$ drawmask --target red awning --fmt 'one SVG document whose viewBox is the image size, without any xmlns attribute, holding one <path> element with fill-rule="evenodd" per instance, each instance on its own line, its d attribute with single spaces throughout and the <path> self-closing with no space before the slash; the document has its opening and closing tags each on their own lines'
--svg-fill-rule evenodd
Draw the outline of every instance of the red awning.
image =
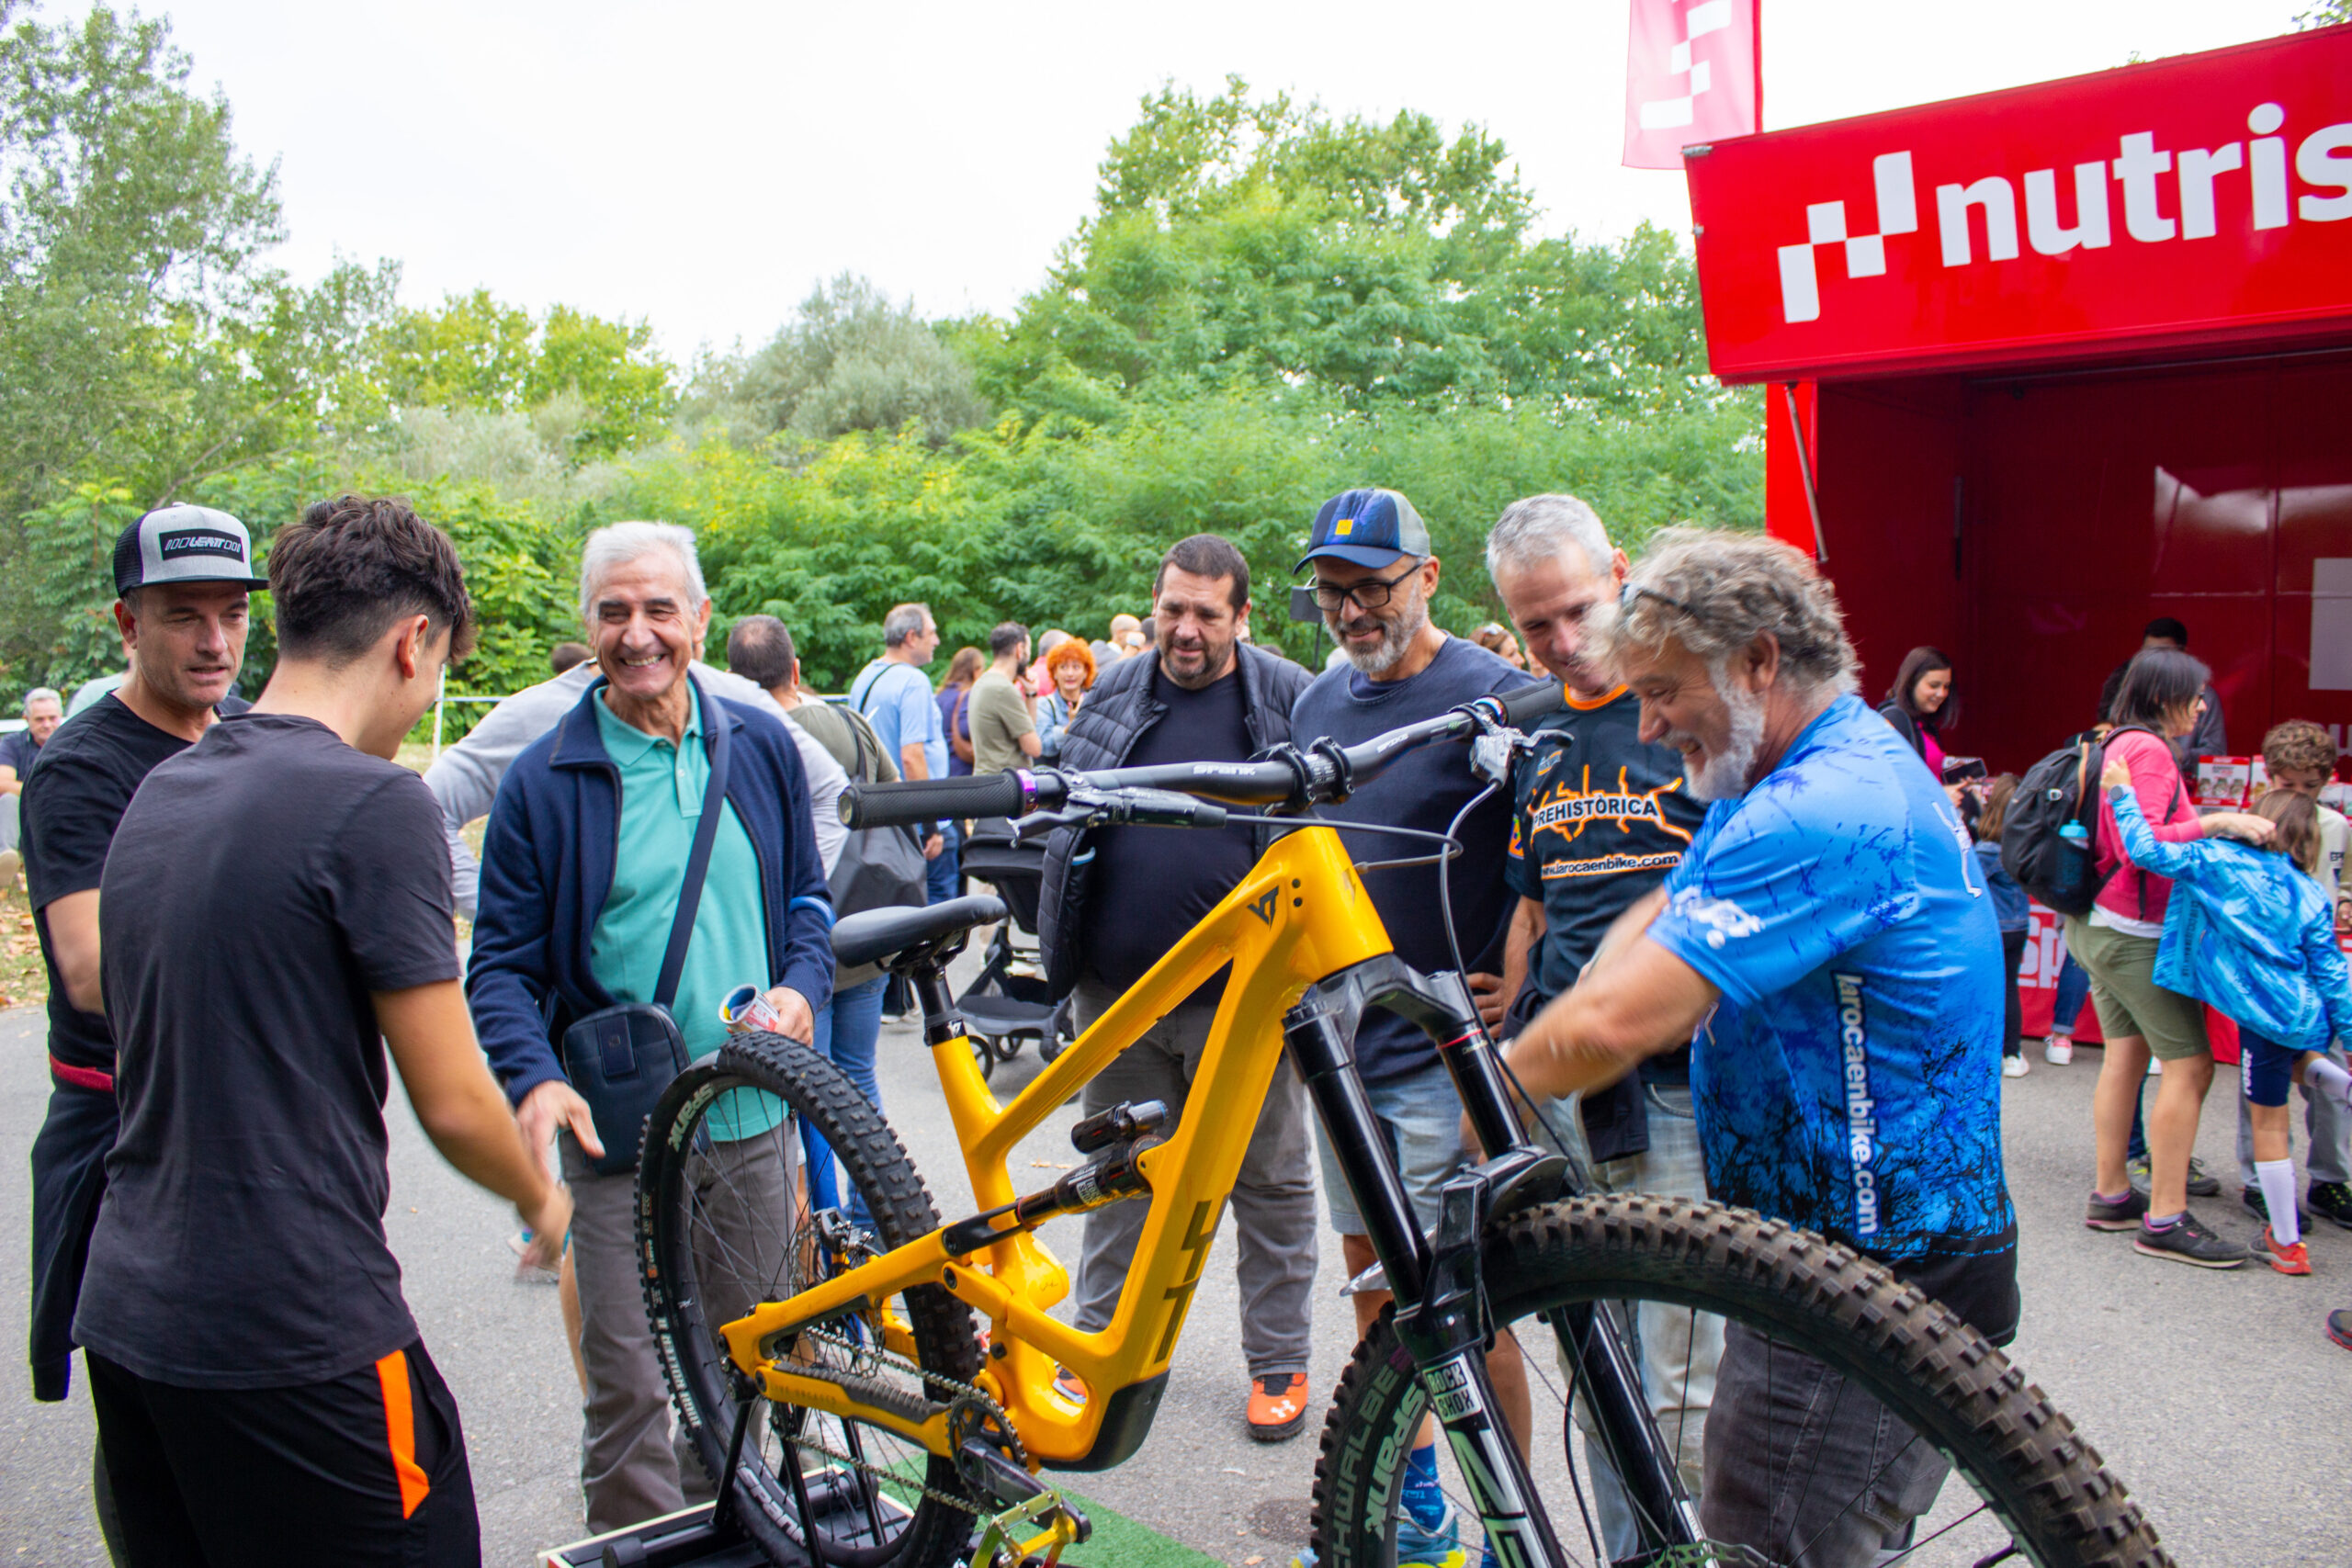
<svg viewBox="0 0 2352 1568">
<path fill-rule="evenodd" d="M 2012 90 L 1715 143 L 1686 152 L 1711 366 L 1726 381 L 2007 366 L 2352 339 L 2352 27 L 2340 27 Z"/>
</svg>

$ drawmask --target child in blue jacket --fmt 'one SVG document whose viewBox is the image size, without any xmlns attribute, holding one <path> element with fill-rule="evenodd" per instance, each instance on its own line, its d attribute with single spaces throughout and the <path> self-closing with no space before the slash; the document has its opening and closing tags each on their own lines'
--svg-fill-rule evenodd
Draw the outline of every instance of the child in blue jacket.
<svg viewBox="0 0 2352 1568">
<path fill-rule="evenodd" d="M 2111 761 L 2102 773 L 2127 857 L 2143 871 L 2174 879 L 2153 976 L 2158 986 L 2202 1000 L 2238 1024 L 2242 1051 L 2241 1073 L 2250 1107 L 2256 1175 L 2270 1210 L 2261 1248 L 2267 1261 L 2282 1274 L 2307 1275 L 2312 1271 L 2301 1235 L 2289 1142 L 2288 1087 L 2305 1081 L 2352 1105 L 2352 1077 L 2323 1055 L 2332 1036 L 2352 1029 L 2352 975 L 2336 942 L 2330 901 L 2308 872 L 2322 850 L 2316 811 L 2309 798 L 2282 790 L 2268 791 L 2254 808 L 2276 829 L 2267 846 L 2256 848 L 2217 837 L 2170 844 L 2157 840 L 2146 823 L 2122 763 Z"/>
</svg>

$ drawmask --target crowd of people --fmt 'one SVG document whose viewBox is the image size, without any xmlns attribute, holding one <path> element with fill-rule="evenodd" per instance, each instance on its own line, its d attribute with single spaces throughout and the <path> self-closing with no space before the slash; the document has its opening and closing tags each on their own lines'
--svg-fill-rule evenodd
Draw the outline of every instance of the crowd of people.
<svg viewBox="0 0 2352 1568">
<path fill-rule="evenodd" d="M 673 1427 L 634 1254 L 636 1109 L 604 1076 L 614 1049 L 709 1056 L 748 977 L 771 1030 L 826 1054 L 875 1103 L 888 976 L 837 967 L 826 933 L 839 908 L 955 897 L 967 823 L 850 835 L 834 807 L 848 784 L 1249 758 L 1293 738 L 1351 744 L 1546 676 L 1565 688 L 1504 791 L 1489 794 L 1450 749 L 1416 751 L 1330 808 L 1398 955 L 1423 973 L 1460 967 L 1539 1116 L 1607 1190 L 1717 1198 L 1822 1232 L 1888 1265 L 2002 1344 L 2018 1326 L 2017 1228 L 2002 1173 L 2000 1075 L 2024 1071 L 2017 974 L 2030 910 L 2001 852 L 2019 784 L 1949 750 L 1960 707 L 1951 661 L 1917 649 L 1874 716 L 1832 589 L 1803 555 L 1759 536 L 1676 527 L 1631 560 L 1584 502 L 1542 493 L 1501 512 L 1480 562 L 1507 620 L 1459 637 L 1430 616 L 1446 566 L 1404 494 L 1366 487 L 1323 503 L 1294 567 L 1335 651 L 1318 672 L 1251 641 L 1251 568 L 1230 540 L 1200 533 L 1166 547 L 1144 615 L 1112 616 L 1104 641 L 1007 621 L 944 662 L 931 606 L 898 604 L 842 699 L 809 690 L 789 626 L 747 614 L 707 663 L 714 610 L 689 530 L 641 521 L 598 528 L 582 549 L 582 643 L 557 651 L 553 678 L 501 702 L 421 780 L 390 761 L 474 625 L 449 540 L 401 502 L 344 496 L 277 532 L 265 578 L 237 518 L 175 505 L 131 525 L 114 557 L 126 676 L 66 721 L 55 692 L 28 695 L 25 738 L 0 746 L 0 791 L 22 793 L 25 868 L 49 978 L 53 1099 L 35 1153 L 33 1365 L 38 1397 L 62 1398 L 78 1344 L 99 1418 L 93 1497 L 119 1562 L 475 1562 L 479 1540 L 458 1411 L 408 1315 L 384 1233 L 387 1087 L 396 1069 L 430 1138 L 463 1174 L 515 1204 L 524 1265 L 557 1280 L 582 1399 L 580 1481 L 590 1530 L 620 1529 L 712 1495 L 710 1477 Z M 2332 896 L 2346 830 L 2312 798 L 2334 771 L 2324 730 L 2283 725 L 2265 742 L 2275 788 L 2249 813 L 2188 807 L 2177 752 L 2220 708 L 2183 630 L 2160 622 L 2115 682 L 2096 737 L 2098 902 L 2065 929 L 2105 1035 L 2089 1224 L 2134 1231 L 2140 1251 L 2216 1268 L 2244 1261 L 2188 1213 L 2197 1114 L 2212 1075 L 2202 1004 L 2235 1019 L 2246 1050 L 2245 1188 L 2273 1267 L 2306 1272 L 2286 1146 L 2290 1082 L 2309 1100 L 2313 1206 L 2343 1224 L 2346 1074 L 2335 1038 L 2352 1012 Z M 1815 1562 L 1863 1563 L 1905 1540 L 1946 1472 L 1927 1447 L 1864 1472 L 1876 1402 L 1811 1362 L 1834 1432 L 1774 1396 L 1792 1352 L 1700 1314 L 1634 1325 L 1642 1388 L 1710 1536 Z M 1306 1428 L 1319 1224 L 1357 1277 L 1375 1261 L 1364 1225 L 1287 1067 L 1261 1105 L 1231 1202 L 1238 1246 L 1241 1424 L 1270 1444 Z M 1242 879 L 1274 830 L 1261 820 L 1219 829 L 1061 828 L 1046 842 L 1037 936 L 1050 988 L 1091 1023 Z M 1356 1064 L 1422 1225 L 1475 1148 L 1431 1040 L 1377 1010 L 1355 1040 Z M 1221 991 L 1213 978 L 1085 1087 L 1088 1111 L 1156 1099 L 1182 1117 Z M 1476 1534 L 1447 1501 L 1428 1429 L 1407 1454 L 1396 1562 L 1464 1568 Z M 742 1137 L 707 1149 L 721 1233 L 797 1202 L 791 1172 L 746 1153 L 780 1118 L 739 1107 Z M 1088 1213 L 1070 1310 L 1081 1331 L 1109 1324 L 1143 1227 L 1138 1203 Z M 232 696 L 252 590 L 272 590 L 280 660 L 250 712 Z M 1593 1484 L 1611 1555 L 1635 1555 L 1634 1510 L 1596 1443 Z M 1530 1442 L 1529 1371 L 1508 1334 L 1488 1357 L 1505 1421 Z M 1460 841 L 1453 865 L 1396 860 L 1383 835 L 1400 827 Z M 2164 1064 L 2134 1185 L 2142 1078 Z M 1360 1331 L 1387 1298 L 1351 1296 Z M 1875 1121 L 1849 1119 L 1857 1075 Z"/>
<path fill-rule="evenodd" d="M 2248 811 L 2196 806 L 2199 759 L 2227 757 L 2226 719 L 2208 667 L 2188 652 L 2188 628 L 2169 615 L 2148 623 L 2140 648 L 2104 682 L 2095 722 L 2065 743 L 2097 782 L 2086 791 L 2098 892 L 2088 909 L 2066 914 L 2045 1061 L 2071 1065 L 2083 1002 L 2093 1002 L 2104 1049 L 2094 1110 L 2095 1179 L 2085 1221 L 2089 1229 L 2132 1233 L 2138 1253 L 2222 1270 L 2256 1259 L 2292 1276 L 2312 1270 L 2302 1235 L 2313 1213 L 2352 1230 L 2352 1130 L 2339 1021 L 2352 1013 L 2339 933 L 2352 929 L 2352 907 L 2339 886 L 2351 825 L 2320 795 L 2335 779 L 2337 746 L 2325 728 L 2296 718 L 2273 726 L 2260 745 L 2266 787 Z M 2006 865 L 2003 846 L 2021 780 L 1946 749 L 1961 712 L 1951 660 L 1926 645 L 1909 651 L 1877 711 L 1943 783 L 1973 839 L 1980 874 L 2000 917 L 2006 973 L 2004 1074 L 2027 1074 L 2018 971 L 2030 936 L 2030 899 Z M 2223 1240 L 2188 1209 L 2188 1200 L 2222 1192 L 2192 1149 L 2214 1072 L 2212 1017 L 2233 1027 L 2241 1055 L 2238 1127 L 2239 1201 L 2264 1226 L 2253 1247 Z M 2297 1195 L 2286 1103 L 2291 1085 L 2305 1098 L 2308 1186 Z M 2329 1333 L 2352 1348 L 2352 1320 L 2336 1314 Z M 2151 1106 L 2143 1086 L 2149 1076 L 2160 1079 Z"/>
</svg>

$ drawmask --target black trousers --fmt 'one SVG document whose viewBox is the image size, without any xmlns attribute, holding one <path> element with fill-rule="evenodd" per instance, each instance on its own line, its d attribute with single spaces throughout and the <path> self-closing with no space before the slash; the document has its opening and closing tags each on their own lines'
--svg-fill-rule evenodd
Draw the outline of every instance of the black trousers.
<svg viewBox="0 0 2352 1568">
<path fill-rule="evenodd" d="M 90 1239 L 105 1188 L 104 1164 L 114 1145 L 119 1122 L 113 1095 L 61 1083 L 53 1085 L 46 1118 L 31 1149 L 33 1246 L 28 1347 L 36 1400 L 59 1401 L 67 1398 L 71 1376 L 72 1329 Z"/>
<path fill-rule="evenodd" d="M 2019 1055 L 2021 1049 L 2022 1014 L 2018 978 L 2023 951 L 2031 934 L 2030 930 L 2002 932 L 2006 977 L 2004 1054 L 2009 1056 Z"/>
<path fill-rule="evenodd" d="M 103 1455 L 121 1517 L 124 1562 L 130 1568 L 298 1568 L 333 1562 L 399 1568 L 475 1568 L 481 1562 L 479 1526 L 468 1461 L 454 1400 L 419 1340 L 357 1371 L 322 1383 L 259 1390 L 191 1389 L 142 1378 L 94 1351 L 85 1351 Z"/>
</svg>

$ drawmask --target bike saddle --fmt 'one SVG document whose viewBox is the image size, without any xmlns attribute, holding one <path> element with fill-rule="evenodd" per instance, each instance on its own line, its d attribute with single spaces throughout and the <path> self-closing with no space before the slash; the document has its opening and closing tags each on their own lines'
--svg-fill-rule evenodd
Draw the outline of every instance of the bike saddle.
<svg viewBox="0 0 2352 1568">
<path fill-rule="evenodd" d="M 849 968 L 874 963 L 891 969 L 906 968 L 919 963 L 950 940 L 960 938 L 972 928 L 1002 920 L 1007 913 L 1001 899 L 988 896 L 969 896 L 925 907 L 885 907 L 842 917 L 831 931 L 831 944 L 838 963 Z"/>
</svg>

